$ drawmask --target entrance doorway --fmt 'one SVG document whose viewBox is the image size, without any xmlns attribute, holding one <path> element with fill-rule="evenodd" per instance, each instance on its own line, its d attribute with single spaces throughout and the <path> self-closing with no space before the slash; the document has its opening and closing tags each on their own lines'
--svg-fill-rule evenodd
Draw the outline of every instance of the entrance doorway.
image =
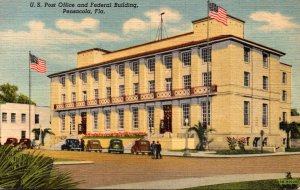
<svg viewBox="0 0 300 190">
<path fill-rule="evenodd" d="M 86 126 L 87 116 L 86 112 L 81 112 L 81 124 L 79 124 L 78 129 L 78 134 L 86 134 Z"/>
<path fill-rule="evenodd" d="M 162 134 L 166 132 L 172 132 L 172 105 L 163 105 L 164 118 L 163 118 L 160 129 L 160 133 Z"/>
</svg>

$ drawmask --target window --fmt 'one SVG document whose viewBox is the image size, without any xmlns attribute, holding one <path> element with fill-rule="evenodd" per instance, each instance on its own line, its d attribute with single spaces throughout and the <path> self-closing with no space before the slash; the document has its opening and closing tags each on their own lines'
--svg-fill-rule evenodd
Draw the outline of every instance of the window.
<svg viewBox="0 0 300 190">
<path fill-rule="evenodd" d="M 76 83 L 76 78 L 75 74 L 71 74 L 71 79 L 72 85 L 75 85 Z"/>
<path fill-rule="evenodd" d="M 191 51 L 184 51 L 186 52 L 182 52 L 181 55 L 181 59 L 183 63 L 184 66 L 190 66 L 191 64 Z"/>
<path fill-rule="evenodd" d="M 86 91 L 82 91 L 82 99 L 83 101 L 87 101 L 87 92 Z"/>
<path fill-rule="evenodd" d="M 61 101 L 64 105 L 66 98 L 65 94 L 62 94 L 61 99 Z"/>
<path fill-rule="evenodd" d="M 166 87 L 166 91 L 171 91 L 172 89 L 172 78 L 167 78 L 165 79 Z"/>
<path fill-rule="evenodd" d="M 263 90 L 268 90 L 268 77 L 267 76 L 263 76 Z"/>
<path fill-rule="evenodd" d="M 65 87 L 65 76 L 61 76 L 60 79 L 60 81 L 63 87 Z"/>
<path fill-rule="evenodd" d="M 207 48 L 202 48 L 201 52 L 202 56 L 204 62 L 211 62 L 211 47 Z"/>
<path fill-rule="evenodd" d="M 21 138 L 26 138 L 26 131 L 22 130 L 21 133 Z"/>
<path fill-rule="evenodd" d="M 110 120 L 111 114 L 110 110 L 106 110 L 104 111 L 105 119 L 105 128 L 106 130 L 110 130 Z"/>
<path fill-rule="evenodd" d="M 155 58 L 150 58 L 148 59 L 147 60 L 147 65 L 149 72 L 154 72 L 155 70 Z"/>
<path fill-rule="evenodd" d="M 248 72 L 244 72 L 244 86 L 246 87 L 250 87 L 250 73 Z"/>
<path fill-rule="evenodd" d="M 99 80 L 99 73 L 98 69 L 96 69 L 92 71 L 92 75 L 95 81 L 98 82 Z"/>
<path fill-rule="evenodd" d="M 286 138 L 283 138 L 283 145 L 287 144 L 286 143 Z"/>
<path fill-rule="evenodd" d="M 267 53 L 263 53 L 263 66 L 264 68 L 268 68 L 269 56 Z"/>
<path fill-rule="evenodd" d="M 287 75 L 284 71 L 282 74 L 282 83 L 285 84 L 286 84 Z"/>
<path fill-rule="evenodd" d="M 287 121 L 287 117 L 286 119 L 287 113 L 286 112 L 282 112 L 282 121 L 285 122 Z"/>
<path fill-rule="evenodd" d="M 187 127 L 190 125 L 190 104 L 183 103 L 181 106 L 182 108 L 182 126 Z M 186 119 L 188 122 L 189 123 L 186 123 Z"/>
<path fill-rule="evenodd" d="M 202 76 L 203 86 L 211 86 L 211 73 L 210 71 L 208 75 L 206 71 L 205 73 L 202 73 Z"/>
<path fill-rule="evenodd" d="M 118 112 L 118 129 L 124 129 L 124 109 L 119 109 Z"/>
<path fill-rule="evenodd" d="M 244 125 L 249 125 L 250 123 L 250 102 L 246 101 L 244 101 Z"/>
<path fill-rule="evenodd" d="M 119 96 L 124 96 L 125 94 L 125 86 L 124 85 L 120 85 L 119 88 Z"/>
<path fill-rule="evenodd" d="M 94 89 L 94 99 L 98 99 L 99 97 L 99 90 L 98 89 Z"/>
<path fill-rule="evenodd" d="M 75 131 L 75 115 L 76 117 L 75 113 L 70 113 L 70 117 L 71 121 L 70 122 L 72 132 L 73 131 Z"/>
<path fill-rule="evenodd" d="M 86 72 L 82 72 L 81 75 L 81 79 L 83 84 L 87 83 L 87 73 Z"/>
<path fill-rule="evenodd" d="M 73 103 L 76 102 L 76 93 L 74 92 L 72 92 L 71 97 Z"/>
<path fill-rule="evenodd" d="M 205 101 L 203 102 L 202 103 L 202 116 L 203 124 L 206 123 L 209 125 L 210 125 L 210 101 L 208 101 L 208 107 L 207 105 L 206 107 L 207 103 L 206 105 L 207 102 Z M 207 115 L 208 115 L 208 119 L 207 120 Z M 208 114 L 207 113 L 208 110 Z"/>
<path fill-rule="evenodd" d="M 148 82 L 149 84 L 149 93 L 154 93 L 155 91 L 155 82 L 156 81 L 152 80 Z"/>
<path fill-rule="evenodd" d="M 268 125 L 268 105 L 267 104 L 263 104 L 263 108 L 262 119 L 262 123 L 263 127 L 267 127 Z"/>
<path fill-rule="evenodd" d="M 106 79 L 111 79 L 111 68 L 110 67 L 106 67 L 105 70 Z"/>
<path fill-rule="evenodd" d="M 287 99 L 287 94 L 285 90 L 283 90 L 282 93 L 282 101 L 286 101 Z"/>
<path fill-rule="evenodd" d="M 35 124 L 39 124 L 39 114 L 35 114 Z"/>
<path fill-rule="evenodd" d="M 138 108 L 137 107 L 133 107 L 132 109 L 133 119 L 133 127 L 134 129 L 138 129 Z"/>
<path fill-rule="evenodd" d="M 118 72 L 120 77 L 124 77 L 124 64 L 119 64 L 118 67 Z"/>
<path fill-rule="evenodd" d="M 26 123 L 26 114 L 22 113 L 21 116 L 21 121 L 22 123 Z"/>
<path fill-rule="evenodd" d="M 61 131 L 65 131 L 65 114 L 62 114 L 61 117 Z"/>
<path fill-rule="evenodd" d="M 138 74 L 139 72 L 139 66 L 138 61 L 133 61 L 132 64 L 132 69 L 134 73 L 134 74 Z"/>
<path fill-rule="evenodd" d="M 134 83 L 133 85 L 134 95 L 138 95 L 139 91 L 139 83 Z"/>
<path fill-rule="evenodd" d="M 110 98 L 111 96 L 111 87 L 107 87 L 106 90 L 106 94 L 107 98 Z"/>
<path fill-rule="evenodd" d="M 164 66 L 165 64 L 166 69 L 171 69 L 172 67 L 172 54 L 168 55 L 165 55 L 164 58 Z"/>
<path fill-rule="evenodd" d="M 244 61 L 245 63 L 249 63 L 250 57 L 250 48 L 246 47 L 244 47 Z"/>
<path fill-rule="evenodd" d="M 154 107 L 152 106 L 148 106 L 147 108 L 147 112 L 148 116 L 147 114 L 148 122 L 148 128 L 152 133 L 152 131 L 154 128 Z"/>
<path fill-rule="evenodd" d="M 5 122 L 6 124 L 7 120 L 7 113 L 3 112 L 2 115 L 2 122 Z"/>
<path fill-rule="evenodd" d="M 93 128 L 94 130 L 98 130 L 98 112 L 92 112 L 93 116 Z"/>
<path fill-rule="evenodd" d="M 183 76 L 183 82 L 184 84 L 183 85 L 185 89 L 191 88 L 191 75 L 187 75 Z"/>
<path fill-rule="evenodd" d="M 15 123 L 16 121 L 16 113 L 11 113 L 11 123 Z"/>
</svg>

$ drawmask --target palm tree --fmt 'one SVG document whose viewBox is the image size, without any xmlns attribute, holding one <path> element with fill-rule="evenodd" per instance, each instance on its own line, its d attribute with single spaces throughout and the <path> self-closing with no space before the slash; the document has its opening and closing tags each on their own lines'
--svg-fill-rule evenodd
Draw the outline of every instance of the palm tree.
<svg viewBox="0 0 300 190">
<path fill-rule="evenodd" d="M 35 140 L 41 140 L 41 141 L 41 145 L 44 146 L 44 141 L 47 134 L 51 135 L 55 135 L 51 130 L 51 128 L 46 128 L 42 130 L 39 128 L 36 128 L 32 129 L 32 131 L 35 135 Z M 40 138 L 41 135 L 41 139 Z"/>
<path fill-rule="evenodd" d="M 208 144 L 212 142 L 213 140 L 213 139 L 208 141 L 207 137 L 207 133 L 214 131 L 215 131 L 215 130 L 211 128 L 207 129 L 207 125 L 204 123 L 203 125 L 199 120 L 197 125 L 196 123 L 193 127 L 192 127 L 188 129 L 188 132 L 193 131 L 195 131 L 198 137 L 199 141 L 199 142 L 196 147 L 197 150 L 205 150 L 205 144 L 208 143 Z"/>
<path fill-rule="evenodd" d="M 286 132 L 287 137 L 286 140 L 287 141 L 286 146 L 287 149 L 290 149 L 290 138 L 291 134 L 299 134 L 300 132 L 300 123 L 295 122 L 289 123 L 285 121 L 281 122 L 280 123 L 280 129 Z"/>
<path fill-rule="evenodd" d="M 61 173 L 55 168 L 53 164 L 54 160 L 49 157 L 45 157 L 39 154 L 32 153 L 28 153 L 20 152 L 17 147 L 5 146 L 0 146 L 0 188 L 9 189 L 72 189 L 76 188 L 79 182 L 73 182 L 71 178 L 70 173 Z"/>
</svg>

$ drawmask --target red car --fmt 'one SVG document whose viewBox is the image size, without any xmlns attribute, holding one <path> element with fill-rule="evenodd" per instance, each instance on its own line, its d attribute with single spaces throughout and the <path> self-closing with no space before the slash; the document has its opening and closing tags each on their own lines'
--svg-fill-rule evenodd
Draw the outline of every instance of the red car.
<svg viewBox="0 0 300 190">
<path fill-rule="evenodd" d="M 14 146 L 14 147 L 18 145 L 18 140 L 15 138 L 7 138 L 6 142 L 3 144 L 6 145 Z"/>
<path fill-rule="evenodd" d="M 32 144 L 30 139 L 26 138 L 21 138 L 18 144 L 19 145 L 21 149 L 31 149 L 32 148 Z"/>
<path fill-rule="evenodd" d="M 150 154 L 151 152 L 150 146 L 150 142 L 148 140 L 144 140 L 140 139 L 142 140 L 136 140 L 134 144 L 131 149 L 131 153 L 134 154 L 142 153 L 143 154 L 145 153 Z"/>
</svg>

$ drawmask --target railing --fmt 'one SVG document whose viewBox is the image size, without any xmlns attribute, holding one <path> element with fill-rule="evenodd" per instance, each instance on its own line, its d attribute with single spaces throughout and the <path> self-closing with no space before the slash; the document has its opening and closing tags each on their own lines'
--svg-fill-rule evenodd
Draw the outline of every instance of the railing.
<svg viewBox="0 0 300 190">
<path fill-rule="evenodd" d="M 192 96 L 199 96 L 207 94 L 208 91 L 210 95 L 211 94 L 217 92 L 217 85 L 213 85 L 208 88 L 206 86 L 202 86 L 194 87 L 186 89 L 176 89 L 172 91 L 164 91 L 152 93 L 148 93 L 136 95 L 122 96 L 118 97 L 106 98 L 92 100 L 73 102 L 66 103 L 60 104 L 55 104 L 54 107 L 55 110 L 71 109 L 74 108 L 79 107 L 103 105 L 116 104 L 121 104 L 127 102 L 135 102 L 140 101 L 151 100 L 167 98 L 174 98 Z"/>
</svg>

